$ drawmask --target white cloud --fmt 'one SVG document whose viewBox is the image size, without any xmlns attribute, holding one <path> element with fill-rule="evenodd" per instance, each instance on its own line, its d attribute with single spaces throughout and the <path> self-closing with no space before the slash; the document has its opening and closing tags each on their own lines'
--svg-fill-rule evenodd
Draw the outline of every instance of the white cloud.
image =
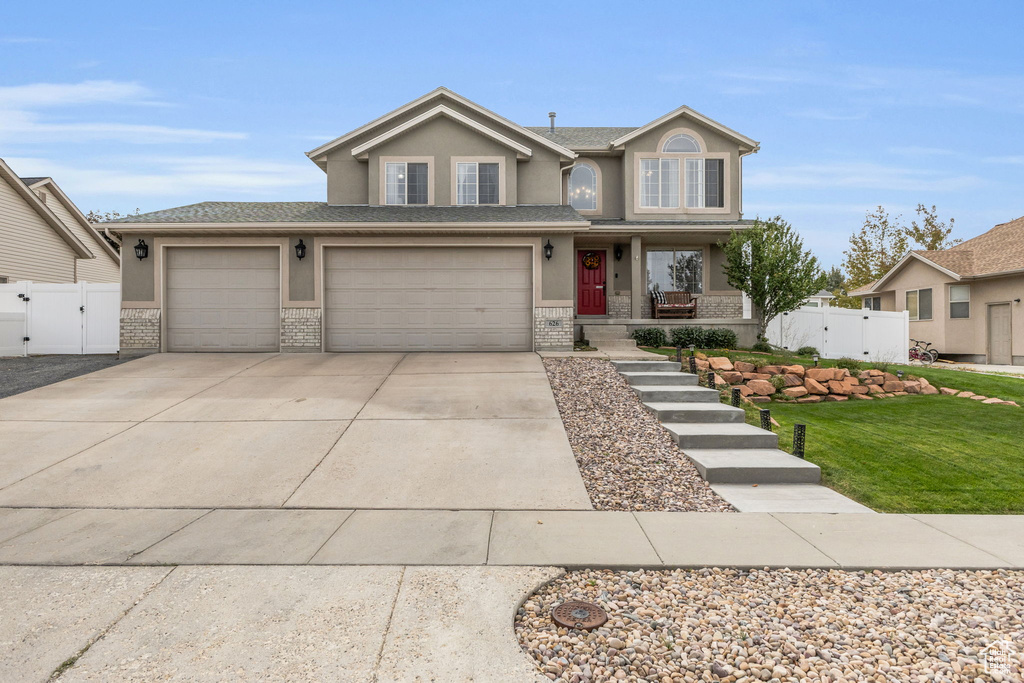
<svg viewBox="0 0 1024 683">
<path fill-rule="evenodd" d="M 24 85 L 0 87 L 0 109 L 29 109 L 33 108 L 102 103 L 141 103 L 152 99 L 152 92 L 140 84 L 132 82 L 118 82 L 117 81 L 86 81 L 79 83 L 37 83 Z"/>
<path fill-rule="evenodd" d="M 984 158 L 983 161 L 987 163 L 1019 165 L 1024 165 L 1024 155 L 1012 155 L 1008 156 L 997 156 Z"/>
<path fill-rule="evenodd" d="M 802 164 L 755 171 L 746 171 L 743 184 L 748 188 L 853 188 L 887 190 L 942 192 L 957 191 L 980 185 L 984 182 L 978 177 L 967 175 L 952 176 L 936 171 L 907 168 L 865 162 L 818 164 Z"/>
<path fill-rule="evenodd" d="M 124 204 L 140 204 L 148 197 L 178 197 L 190 202 L 253 195 L 262 198 L 297 188 L 309 188 L 311 200 L 319 199 L 323 193 L 324 173 L 312 163 L 284 163 L 266 160 L 217 156 L 171 157 L 148 157 L 111 160 L 99 165 L 87 167 L 63 164 L 42 158 L 7 158 L 8 163 L 21 175 L 52 176 L 77 204 L 78 197 L 113 196 Z"/>
</svg>

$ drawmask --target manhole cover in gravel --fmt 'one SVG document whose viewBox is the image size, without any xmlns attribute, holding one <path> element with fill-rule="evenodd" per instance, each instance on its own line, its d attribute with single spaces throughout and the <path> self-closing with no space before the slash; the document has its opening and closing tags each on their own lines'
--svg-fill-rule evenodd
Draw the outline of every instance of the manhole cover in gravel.
<svg viewBox="0 0 1024 683">
<path fill-rule="evenodd" d="M 593 603 L 578 601 L 569 601 L 556 606 L 552 611 L 552 618 L 556 625 L 568 628 L 587 630 L 592 630 L 601 626 L 608 621 L 607 613 L 601 608 Z"/>
</svg>

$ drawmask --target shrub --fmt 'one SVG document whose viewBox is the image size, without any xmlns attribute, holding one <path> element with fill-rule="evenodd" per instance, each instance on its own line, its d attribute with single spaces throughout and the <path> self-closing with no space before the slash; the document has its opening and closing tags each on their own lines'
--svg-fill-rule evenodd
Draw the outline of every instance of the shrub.
<svg viewBox="0 0 1024 683">
<path fill-rule="evenodd" d="M 653 347 L 667 346 L 667 338 L 663 329 L 659 328 L 640 328 L 633 331 L 632 336 L 638 346 Z"/>
<path fill-rule="evenodd" d="M 732 329 L 714 328 L 706 328 L 692 326 L 673 328 L 670 332 L 672 345 L 686 347 L 693 345 L 697 348 L 710 348 L 735 349 L 738 342 L 736 333 Z"/>
<path fill-rule="evenodd" d="M 802 356 L 809 356 L 820 355 L 819 350 L 812 346 L 804 346 L 799 348 L 796 352 L 797 355 Z"/>
<path fill-rule="evenodd" d="M 773 353 L 773 348 L 767 341 L 760 340 L 755 343 L 751 348 L 751 350 L 759 352 L 768 353 Z"/>
<path fill-rule="evenodd" d="M 854 359 L 845 357 L 836 361 L 836 367 L 852 371 L 861 369 L 861 363 Z"/>
<path fill-rule="evenodd" d="M 871 368 L 885 372 L 889 372 L 889 364 L 885 362 L 876 362 L 871 364 Z"/>
<path fill-rule="evenodd" d="M 777 392 L 781 390 L 786 387 L 785 380 L 782 375 L 774 375 L 769 380 Z"/>
</svg>

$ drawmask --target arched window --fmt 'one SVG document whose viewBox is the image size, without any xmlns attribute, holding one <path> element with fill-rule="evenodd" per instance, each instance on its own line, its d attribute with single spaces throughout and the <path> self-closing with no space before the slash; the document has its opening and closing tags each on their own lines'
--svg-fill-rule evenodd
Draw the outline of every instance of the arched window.
<svg viewBox="0 0 1024 683">
<path fill-rule="evenodd" d="M 588 163 L 578 163 L 570 173 L 569 182 L 569 198 L 570 204 L 574 209 L 582 211 L 592 211 L 597 210 L 597 175 L 595 169 Z"/>
<path fill-rule="evenodd" d="M 672 136 L 665 142 L 662 152 L 667 153 L 699 153 L 702 151 L 699 144 L 695 138 L 687 134 L 680 133 Z"/>
</svg>

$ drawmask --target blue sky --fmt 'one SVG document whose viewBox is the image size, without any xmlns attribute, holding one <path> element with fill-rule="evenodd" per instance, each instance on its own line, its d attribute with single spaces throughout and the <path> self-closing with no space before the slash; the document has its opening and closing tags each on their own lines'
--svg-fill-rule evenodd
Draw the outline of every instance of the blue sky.
<svg viewBox="0 0 1024 683">
<path fill-rule="evenodd" d="M 342 2 L 12 3 L 0 28 L 0 154 L 22 175 L 51 175 L 83 210 L 152 210 L 207 200 L 324 200 L 325 176 L 303 153 L 442 84 L 524 125 L 546 125 L 548 111 L 557 111 L 559 125 L 641 125 L 684 103 L 762 143 L 762 151 L 745 161 L 745 216 L 780 214 L 795 225 L 825 264 L 839 263 L 849 236 L 877 204 L 909 218 L 918 203 L 937 204 L 941 217 L 956 217 L 956 235 L 965 239 L 1024 214 L 1024 54 L 1019 44 L 1024 2 L 565 2 L 340 3 Z"/>
</svg>

